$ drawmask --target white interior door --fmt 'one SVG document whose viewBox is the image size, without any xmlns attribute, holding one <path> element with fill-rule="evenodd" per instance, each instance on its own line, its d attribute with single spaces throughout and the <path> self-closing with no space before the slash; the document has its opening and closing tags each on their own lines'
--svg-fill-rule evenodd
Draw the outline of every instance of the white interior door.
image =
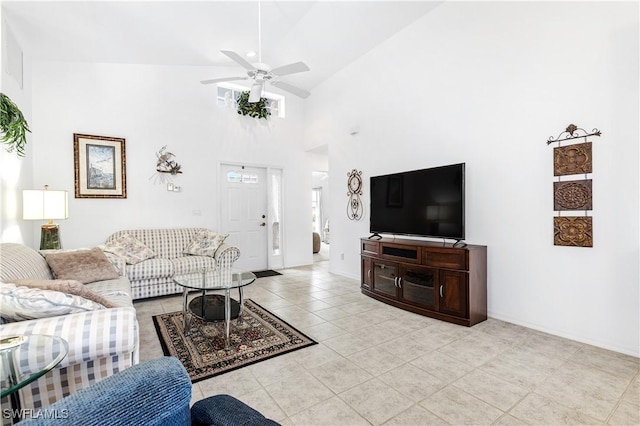
<svg viewBox="0 0 640 426">
<path fill-rule="evenodd" d="M 233 266 L 241 270 L 252 271 L 266 270 L 268 266 L 267 253 L 267 191 L 266 168 L 240 166 L 223 164 L 221 168 L 221 232 L 229 234 L 225 242 L 240 249 L 240 257 Z"/>
</svg>

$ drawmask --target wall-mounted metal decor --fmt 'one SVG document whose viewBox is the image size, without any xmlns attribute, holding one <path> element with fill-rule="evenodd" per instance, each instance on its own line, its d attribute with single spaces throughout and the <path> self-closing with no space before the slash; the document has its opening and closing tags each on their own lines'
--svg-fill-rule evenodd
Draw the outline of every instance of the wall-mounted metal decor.
<svg viewBox="0 0 640 426">
<path fill-rule="evenodd" d="M 166 150 L 167 146 L 165 144 L 156 154 L 156 168 L 154 174 L 149 178 L 154 180 L 154 183 L 159 182 L 163 184 L 167 182 L 171 183 L 171 176 L 175 176 L 182 173 L 182 166 L 174 160 L 175 156 L 176 155 Z"/>
<path fill-rule="evenodd" d="M 586 137 L 593 136 L 601 136 L 601 131 L 595 128 L 590 132 L 592 133 L 587 133 L 585 129 L 580 128 L 573 124 L 571 124 L 555 138 L 549 137 L 547 141 L 547 145 L 556 142 L 560 142 L 584 137 L 586 142 Z"/>
<path fill-rule="evenodd" d="M 354 169 L 347 174 L 348 178 L 347 183 L 348 192 L 347 194 L 349 198 L 347 209 L 347 215 L 350 220 L 358 220 L 362 219 L 364 211 L 363 205 L 360 197 L 362 194 L 362 172 Z"/>
<path fill-rule="evenodd" d="M 559 143 L 554 149 L 553 158 L 554 175 L 559 179 L 553 185 L 554 209 L 558 214 L 554 219 L 554 245 L 563 246 L 586 247 L 593 247 L 593 218 L 587 214 L 593 209 L 592 182 L 587 175 L 593 172 L 592 153 L 592 143 L 587 141 L 587 137 L 594 136 L 601 136 L 601 132 L 597 129 L 588 132 L 572 123 L 555 138 L 549 137 L 546 144 Z M 561 216 L 562 211 L 584 211 L 584 216 Z M 560 147 L 561 142 L 574 140 L 584 138 L 583 142 Z M 562 180 L 563 176 L 572 176 L 584 174 L 584 179 Z"/>
</svg>

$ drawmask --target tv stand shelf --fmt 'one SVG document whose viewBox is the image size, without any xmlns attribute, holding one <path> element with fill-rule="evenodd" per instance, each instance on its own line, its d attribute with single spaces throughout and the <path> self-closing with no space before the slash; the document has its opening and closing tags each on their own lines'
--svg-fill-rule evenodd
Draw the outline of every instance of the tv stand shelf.
<svg viewBox="0 0 640 426">
<path fill-rule="evenodd" d="M 407 239 L 383 238 L 376 240 L 361 238 L 361 293 L 402 309 L 434 318 L 465 326 L 472 326 L 487 319 L 487 246 L 469 245 L 462 247 L 455 247 L 451 244 Z"/>
</svg>

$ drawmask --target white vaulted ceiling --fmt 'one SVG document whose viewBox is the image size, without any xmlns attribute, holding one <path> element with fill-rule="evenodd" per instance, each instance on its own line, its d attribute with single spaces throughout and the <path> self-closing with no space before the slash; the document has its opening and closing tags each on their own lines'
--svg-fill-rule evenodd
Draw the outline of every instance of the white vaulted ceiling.
<svg viewBox="0 0 640 426">
<path fill-rule="evenodd" d="M 241 69 L 219 52 L 223 49 L 235 51 L 243 55 L 250 50 L 258 52 L 258 3 L 254 1 L 121 1 L 2 1 L 3 17 L 24 49 L 33 60 L 43 60 L 176 65 L 226 66 Z M 289 76 L 286 81 L 309 90 L 336 72 L 438 5 L 440 1 L 276 1 L 262 0 L 262 61 L 275 67 L 301 60 L 311 67 L 311 72 Z"/>
</svg>

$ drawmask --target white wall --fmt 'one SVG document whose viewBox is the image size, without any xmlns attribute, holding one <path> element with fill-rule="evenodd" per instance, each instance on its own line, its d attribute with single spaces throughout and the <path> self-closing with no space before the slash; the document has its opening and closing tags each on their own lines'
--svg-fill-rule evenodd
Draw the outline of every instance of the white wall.
<svg viewBox="0 0 640 426">
<path fill-rule="evenodd" d="M 69 220 L 59 221 L 64 248 L 85 247 L 101 244 L 110 233 L 122 229 L 200 226 L 217 229 L 219 216 L 218 193 L 218 166 L 220 162 L 240 162 L 249 165 L 281 167 L 284 171 L 285 267 L 311 263 L 311 250 L 302 250 L 311 246 L 311 234 L 300 231 L 309 229 L 309 221 L 299 217 L 300 205 L 309 212 L 309 189 L 311 185 L 308 155 L 301 148 L 302 102 L 287 96 L 287 119 L 271 118 L 268 124 L 239 115 L 233 110 L 216 107 L 214 85 L 204 87 L 198 81 L 226 71 L 195 67 L 166 67 L 139 65 L 33 62 L 33 182 L 37 187 L 48 183 L 52 188 L 70 190 Z M 127 199 L 75 199 L 74 194 L 73 133 L 118 137 L 126 138 L 126 161 Z M 182 165 L 183 174 L 176 177 L 174 183 L 182 187 L 182 192 L 167 192 L 166 186 L 154 183 L 156 152 L 164 145 L 177 156 L 175 160 Z M 293 237 L 308 234 L 307 239 Z"/>
<path fill-rule="evenodd" d="M 31 134 L 27 134 L 26 157 L 18 157 L 16 152 L 8 153 L 4 144 L 0 144 L 0 242 L 14 242 L 21 243 L 30 242 L 35 238 L 33 225 L 22 220 L 22 189 L 34 189 L 32 179 L 32 165 L 31 154 L 33 150 Z M 25 52 L 23 56 L 23 79 L 21 87 L 16 78 L 7 72 L 7 66 L 9 50 L 4 38 L 9 30 L 16 37 L 7 21 L 0 16 L 3 37 L 2 50 L 2 64 L 0 74 L 1 92 L 8 96 L 20 109 L 28 123 L 32 125 L 31 104 L 31 93 L 30 56 Z M 16 38 L 17 49 L 22 51 L 22 42 Z M 37 239 L 41 234 L 37 228 Z"/>
<path fill-rule="evenodd" d="M 362 169 L 365 180 L 365 204 L 368 208 L 368 178 L 374 175 L 466 161 L 467 242 L 488 245 L 488 307 L 490 316 L 626 353 L 639 355 L 639 166 L 638 3 L 546 2 L 508 3 L 504 2 L 450 3 L 440 6 L 316 88 L 307 103 L 307 146 L 329 143 L 332 204 L 331 271 L 350 276 L 359 276 L 359 238 L 368 235 L 368 211 L 361 222 L 348 221 L 344 212 L 347 200 L 344 190 L 346 173 L 353 168 Z M 552 148 L 545 143 L 549 136 L 557 136 L 569 123 L 602 130 L 601 138 L 593 138 L 594 248 L 557 247 L 553 245 Z M 348 129 L 360 125 L 360 133 L 351 137 Z"/>
</svg>

